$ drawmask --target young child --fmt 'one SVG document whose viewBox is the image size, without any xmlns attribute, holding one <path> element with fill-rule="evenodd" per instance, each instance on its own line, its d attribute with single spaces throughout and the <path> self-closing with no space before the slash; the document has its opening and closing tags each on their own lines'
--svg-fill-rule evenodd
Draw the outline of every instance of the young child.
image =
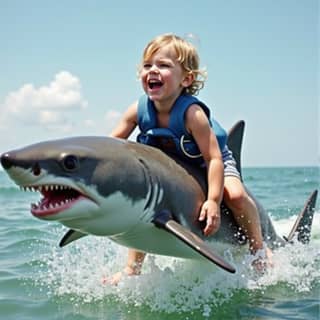
<svg viewBox="0 0 320 320">
<path fill-rule="evenodd" d="M 203 203 L 199 217 L 199 221 L 206 221 L 203 232 L 207 236 L 211 235 L 217 231 L 220 225 L 220 204 L 223 197 L 226 204 L 232 211 L 236 220 L 249 239 L 249 247 L 252 254 L 263 247 L 259 216 L 255 205 L 244 189 L 232 155 L 225 143 L 225 136 L 217 137 L 212 128 L 209 118 L 209 109 L 200 101 L 194 97 L 204 85 L 205 73 L 199 69 L 199 58 L 195 47 L 187 41 L 173 34 L 165 34 L 157 37 L 148 44 L 143 52 L 142 63 L 139 69 L 139 75 L 145 95 L 139 101 L 132 104 L 124 114 L 116 128 L 112 131 L 111 136 L 127 139 L 138 124 L 141 131 L 137 141 L 158 147 L 166 152 L 173 152 L 189 161 L 194 161 L 195 165 L 205 165 L 207 169 L 208 185 L 207 200 Z M 145 253 L 129 249 L 127 265 L 123 271 L 128 275 L 136 275 L 140 273 Z M 113 275 L 111 283 L 115 284 L 120 280 L 122 272 Z M 168 132 L 172 134 L 173 139 L 168 138 Z M 166 132 L 165 137 L 161 137 L 161 132 Z M 268 248 L 267 256 L 271 256 L 271 252 Z M 175 136 L 180 143 L 175 144 Z"/>
</svg>

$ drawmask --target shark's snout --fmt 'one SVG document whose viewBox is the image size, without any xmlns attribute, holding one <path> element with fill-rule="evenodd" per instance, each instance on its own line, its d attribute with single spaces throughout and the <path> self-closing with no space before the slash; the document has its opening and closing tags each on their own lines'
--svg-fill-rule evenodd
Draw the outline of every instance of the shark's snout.
<svg viewBox="0 0 320 320">
<path fill-rule="evenodd" d="M 6 170 L 10 169 L 10 168 L 13 164 L 13 160 L 12 156 L 8 153 L 5 153 L 1 155 L 1 163 L 2 167 Z"/>
<path fill-rule="evenodd" d="M 39 176 L 41 172 L 41 168 L 38 162 L 36 161 L 23 160 L 18 157 L 15 152 L 8 152 L 1 155 L 1 164 L 4 169 L 8 171 L 9 170 L 13 167 L 15 166 L 19 167 L 24 168 L 30 167 L 32 169 L 32 173 L 36 176 Z"/>
</svg>

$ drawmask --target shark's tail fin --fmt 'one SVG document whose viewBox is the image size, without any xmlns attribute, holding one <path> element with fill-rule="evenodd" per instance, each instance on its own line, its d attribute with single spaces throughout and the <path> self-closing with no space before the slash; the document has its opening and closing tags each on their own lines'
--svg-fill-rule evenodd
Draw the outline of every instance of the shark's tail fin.
<svg viewBox="0 0 320 320">
<path fill-rule="evenodd" d="M 291 231 L 288 236 L 283 238 L 288 242 L 292 241 L 293 237 L 297 234 L 297 240 L 303 244 L 307 244 L 310 240 L 311 230 L 313 218 L 314 214 L 318 191 L 316 189 L 309 197 L 307 200 L 303 209 L 298 216 L 294 225 Z"/>
<path fill-rule="evenodd" d="M 236 160 L 237 168 L 237 169 L 241 176 L 241 154 L 242 144 L 245 126 L 245 122 L 242 120 L 240 120 L 230 129 L 228 135 L 227 144 L 230 150 L 232 151 L 234 159 Z"/>
</svg>

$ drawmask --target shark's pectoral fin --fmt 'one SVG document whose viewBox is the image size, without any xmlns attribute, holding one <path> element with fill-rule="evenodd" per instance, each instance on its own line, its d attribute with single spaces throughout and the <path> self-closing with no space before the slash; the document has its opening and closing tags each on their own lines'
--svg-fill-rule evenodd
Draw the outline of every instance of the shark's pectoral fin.
<svg viewBox="0 0 320 320">
<path fill-rule="evenodd" d="M 297 238 L 300 243 L 306 244 L 308 243 L 310 239 L 312 223 L 314 214 L 318 191 L 316 189 L 309 197 L 306 202 L 304 207 L 298 216 L 292 229 L 288 236 L 283 238 L 288 242 L 292 241 L 293 237 L 297 234 Z"/>
<path fill-rule="evenodd" d="M 220 267 L 227 271 L 231 273 L 235 273 L 236 271 L 234 267 L 227 262 L 222 258 L 213 252 L 211 248 L 199 237 L 195 234 L 178 223 L 173 219 L 171 214 L 168 210 L 163 210 L 154 217 L 153 222 L 156 226 L 160 228 L 165 230 L 184 242 L 190 247 L 209 260 Z"/>
<path fill-rule="evenodd" d="M 72 242 L 81 238 L 87 235 L 87 234 L 79 232 L 80 231 L 73 230 L 71 229 L 67 231 L 67 232 L 63 237 L 60 242 L 59 245 L 61 247 L 65 246 Z"/>
</svg>

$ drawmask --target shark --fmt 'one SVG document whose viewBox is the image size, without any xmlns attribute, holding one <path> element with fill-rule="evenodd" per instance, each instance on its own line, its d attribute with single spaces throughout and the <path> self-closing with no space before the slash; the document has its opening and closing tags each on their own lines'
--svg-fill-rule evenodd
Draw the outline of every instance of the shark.
<svg viewBox="0 0 320 320">
<path fill-rule="evenodd" d="M 191 259 L 204 259 L 231 273 L 236 272 L 236 268 L 217 253 L 215 247 L 218 241 L 234 245 L 244 245 L 247 241 L 246 236 L 237 224 L 230 209 L 222 202 L 221 207 L 221 227 L 213 236 L 205 237 L 201 231 L 203 226 L 198 220 L 200 208 L 206 197 L 207 186 L 205 169 L 184 162 L 176 156 L 167 154 L 153 147 L 122 139 L 100 136 L 79 136 L 40 142 L 1 154 L 1 165 L 12 180 L 25 191 L 37 192 L 41 194 L 39 202 L 31 204 L 31 214 L 39 219 L 61 223 L 69 229 L 60 242 L 61 247 L 88 235 L 104 236 L 121 245 L 149 253 Z M 307 200 L 288 236 L 282 237 L 278 235 L 267 212 L 251 192 L 247 190 L 257 205 L 259 213 L 263 238 L 267 245 L 272 248 L 283 246 L 296 236 L 300 242 L 309 243 L 312 223 L 317 197 L 317 190 L 313 191 Z M 241 173 L 241 153 L 245 121 L 239 121 L 229 131 L 227 143 L 237 162 L 239 172 Z"/>
</svg>

